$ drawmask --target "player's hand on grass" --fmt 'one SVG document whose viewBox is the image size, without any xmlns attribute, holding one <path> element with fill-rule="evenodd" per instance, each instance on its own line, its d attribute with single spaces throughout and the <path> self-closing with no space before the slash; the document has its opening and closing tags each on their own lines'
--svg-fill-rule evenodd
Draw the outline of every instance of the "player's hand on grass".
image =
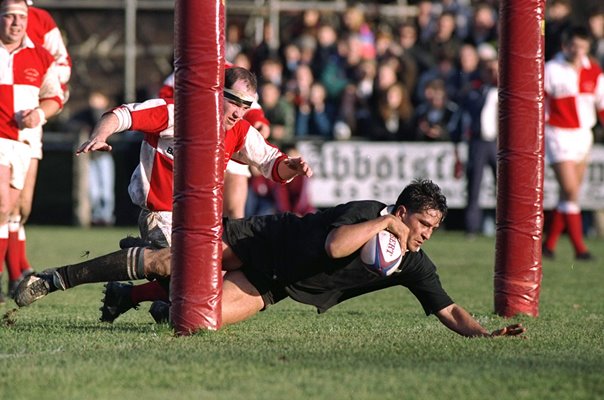
<svg viewBox="0 0 604 400">
<path fill-rule="evenodd" d="M 520 335 L 526 331 L 526 327 L 525 329 L 521 324 L 515 324 L 493 331 L 490 335 L 491 337 L 510 336 L 515 336 Z"/>
</svg>

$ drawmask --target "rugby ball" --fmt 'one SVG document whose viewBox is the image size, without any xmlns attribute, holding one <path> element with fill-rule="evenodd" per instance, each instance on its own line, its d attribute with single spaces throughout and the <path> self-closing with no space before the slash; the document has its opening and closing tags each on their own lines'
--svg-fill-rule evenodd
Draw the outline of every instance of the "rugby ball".
<svg viewBox="0 0 604 400">
<path fill-rule="evenodd" d="M 388 276 L 395 272 L 401 263 L 403 256 L 398 238 L 393 234 L 388 231 L 383 230 L 370 239 L 361 249 L 360 256 L 361 261 L 367 269 L 381 276 Z"/>
</svg>

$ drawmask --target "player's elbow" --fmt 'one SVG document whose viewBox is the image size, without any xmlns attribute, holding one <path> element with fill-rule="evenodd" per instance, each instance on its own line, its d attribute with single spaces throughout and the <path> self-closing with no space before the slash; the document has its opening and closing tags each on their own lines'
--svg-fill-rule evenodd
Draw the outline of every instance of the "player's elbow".
<svg viewBox="0 0 604 400">
<path fill-rule="evenodd" d="M 345 250 L 342 246 L 340 241 L 334 240 L 334 236 L 331 232 L 327 237 L 324 248 L 329 258 L 335 259 L 336 258 L 340 258 L 346 256 Z"/>
<path fill-rule="evenodd" d="M 335 246 L 333 242 L 327 241 L 326 240 L 325 246 L 325 250 L 329 258 L 338 258 L 339 252 L 337 246 Z"/>
</svg>

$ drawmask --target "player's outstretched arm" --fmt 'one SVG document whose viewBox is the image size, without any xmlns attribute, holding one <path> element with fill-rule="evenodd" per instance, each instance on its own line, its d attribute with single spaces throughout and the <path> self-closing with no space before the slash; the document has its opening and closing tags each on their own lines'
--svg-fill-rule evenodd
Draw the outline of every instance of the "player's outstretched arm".
<svg viewBox="0 0 604 400">
<path fill-rule="evenodd" d="M 487 337 L 510 336 L 515 336 L 524 333 L 526 329 L 520 324 L 511 325 L 507 327 L 490 332 L 483 327 L 464 309 L 456 304 L 453 304 L 435 313 L 442 323 L 450 329 L 463 336 L 470 337 Z"/>
<path fill-rule="evenodd" d="M 113 147 L 106 142 L 110 136 L 118 131 L 119 123 L 118 117 L 113 113 L 110 112 L 105 114 L 94 127 L 88 140 L 81 144 L 76 151 L 76 155 L 77 155 L 94 151 L 111 151 Z"/>
<path fill-rule="evenodd" d="M 285 180 L 288 180 L 297 176 L 303 176 L 310 177 L 314 174 L 311 168 L 302 157 L 297 157 L 295 158 L 288 158 L 286 159 L 278 165 L 278 172 L 280 177 Z"/>
</svg>

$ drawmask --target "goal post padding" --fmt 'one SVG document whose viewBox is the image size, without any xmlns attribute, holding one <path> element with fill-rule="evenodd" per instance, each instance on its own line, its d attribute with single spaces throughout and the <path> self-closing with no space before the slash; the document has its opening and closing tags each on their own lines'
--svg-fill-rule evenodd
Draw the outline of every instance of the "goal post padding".
<svg viewBox="0 0 604 400">
<path fill-rule="evenodd" d="M 222 325 L 221 313 L 222 278 L 221 271 L 222 250 L 221 246 L 222 192 L 224 169 L 224 147 L 222 131 L 224 68 L 224 3 L 219 0 L 175 0 L 175 119 L 173 219 L 170 297 L 171 301 L 171 320 L 177 335 L 187 335 L 203 329 L 216 331 Z"/>
<path fill-rule="evenodd" d="M 537 317 L 542 274 L 541 251 L 543 216 L 544 148 L 544 0 L 503 0 L 500 5 L 500 59 L 498 170 L 496 219 L 497 223 L 494 288 L 495 313 L 509 318 L 519 313 Z"/>
</svg>

